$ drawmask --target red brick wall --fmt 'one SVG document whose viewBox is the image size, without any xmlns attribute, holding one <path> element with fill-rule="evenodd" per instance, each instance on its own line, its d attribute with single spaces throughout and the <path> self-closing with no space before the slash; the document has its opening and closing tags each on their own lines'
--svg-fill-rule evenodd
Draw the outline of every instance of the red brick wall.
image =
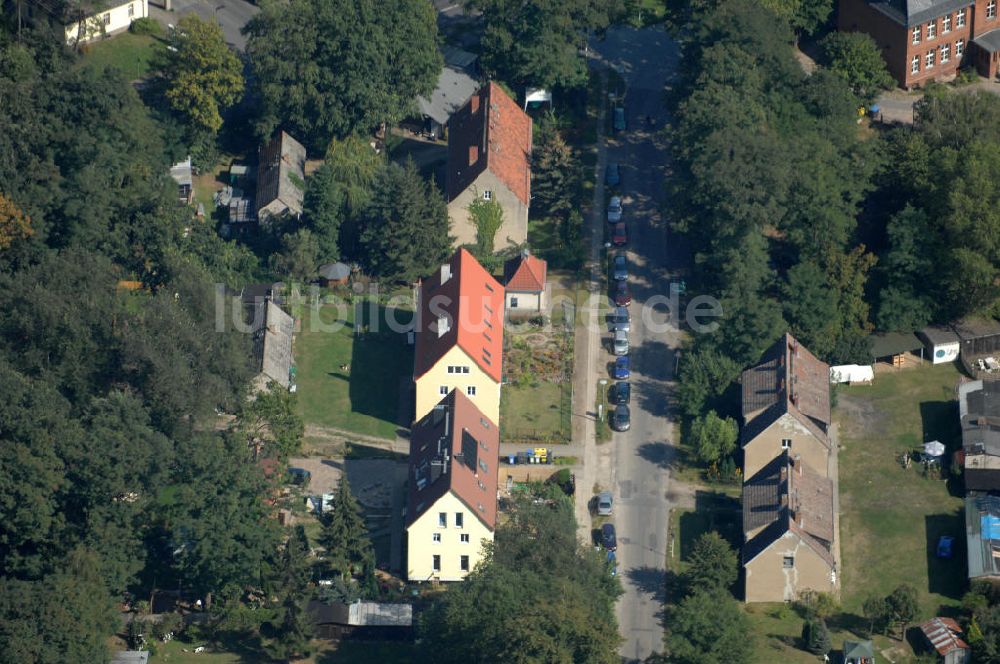
<svg viewBox="0 0 1000 664">
<path fill-rule="evenodd" d="M 899 24 L 880 12 L 871 8 L 865 0 L 841 0 L 838 23 L 838 29 L 842 31 L 860 31 L 871 35 L 881 49 L 889 71 L 901 86 L 906 88 L 919 87 L 929 81 L 953 76 L 962 62 L 955 56 L 955 42 L 960 39 L 964 41 L 966 60 L 969 54 L 969 43 L 972 38 L 972 26 L 979 23 L 973 15 L 974 8 L 971 2 L 966 8 L 966 25 L 960 29 L 956 27 L 956 12 L 951 12 L 952 22 L 951 32 L 943 33 L 943 15 L 933 19 L 937 27 L 935 39 L 927 39 L 927 25 L 932 21 L 926 21 L 920 25 L 920 43 L 912 44 L 912 31 L 914 26 L 908 28 Z M 949 62 L 941 64 L 941 45 L 948 45 L 950 52 Z M 931 50 L 935 52 L 934 65 L 930 70 L 926 66 L 926 54 Z M 912 59 L 915 55 L 921 59 L 918 74 L 911 73 Z M 985 0 L 980 0 L 980 11 L 985 18 Z M 1000 26 L 1000 18 L 990 22 L 991 28 Z"/>
</svg>

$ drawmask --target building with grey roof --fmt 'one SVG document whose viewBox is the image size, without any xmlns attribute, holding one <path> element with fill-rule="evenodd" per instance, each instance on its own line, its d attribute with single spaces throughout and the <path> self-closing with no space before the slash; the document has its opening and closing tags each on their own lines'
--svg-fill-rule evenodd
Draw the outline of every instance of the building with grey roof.
<svg viewBox="0 0 1000 664">
<path fill-rule="evenodd" d="M 264 222 L 268 217 L 287 213 L 297 218 L 302 214 L 305 188 L 305 173 L 306 149 L 297 141 L 282 130 L 269 142 L 260 148 L 258 156 L 258 169 L 256 199 L 256 214 L 258 222 Z"/>
<path fill-rule="evenodd" d="M 475 65 L 477 57 L 473 54 L 451 46 L 445 46 L 441 49 L 445 64 L 440 73 L 435 89 L 427 97 L 421 96 L 417 98 L 417 103 L 424 121 L 424 131 L 435 138 L 441 138 L 448 121 L 455 112 L 462 108 L 479 87 L 475 72 Z"/>
<path fill-rule="evenodd" d="M 272 382 L 289 389 L 292 363 L 292 344 L 294 324 L 293 319 L 272 301 L 268 299 L 255 305 L 252 310 L 253 350 L 254 369 L 258 372 L 253 384 L 255 392 L 267 388 L 268 383 Z"/>
</svg>

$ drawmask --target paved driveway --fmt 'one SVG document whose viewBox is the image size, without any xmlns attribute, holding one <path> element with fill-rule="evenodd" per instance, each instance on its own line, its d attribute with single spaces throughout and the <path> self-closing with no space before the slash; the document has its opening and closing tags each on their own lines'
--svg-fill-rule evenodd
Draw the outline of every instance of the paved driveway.
<svg viewBox="0 0 1000 664">
<path fill-rule="evenodd" d="M 608 141 L 606 160 L 620 163 L 626 220 L 629 225 L 630 284 L 633 292 L 631 345 L 633 390 L 631 431 L 614 434 L 609 462 L 598 481 L 612 488 L 616 500 L 614 521 L 618 530 L 620 574 L 626 592 L 616 608 L 624 643 L 620 652 L 626 661 L 640 661 L 654 651 L 662 651 L 663 627 L 662 620 L 668 516 L 671 504 L 668 495 L 669 465 L 675 440 L 674 423 L 670 415 L 673 386 L 674 349 L 678 343 L 677 328 L 667 324 L 668 311 L 665 305 L 650 306 L 653 296 L 667 296 L 671 264 L 670 238 L 659 212 L 667 161 L 664 139 L 659 130 L 664 125 L 663 94 L 666 78 L 678 67 L 678 49 L 661 28 L 611 30 L 604 41 L 590 44 L 599 59 L 619 72 L 627 82 L 625 94 L 628 131 Z M 655 118 L 655 130 L 646 126 L 646 115 Z M 597 358 L 602 365 L 611 359 L 604 351 Z"/>
<path fill-rule="evenodd" d="M 244 0 L 172 0 L 173 11 L 167 12 L 155 6 L 150 7 L 150 15 L 165 26 L 177 23 L 182 16 L 192 13 L 207 21 L 217 21 L 222 28 L 225 41 L 232 46 L 241 51 L 245 48 L 246 39 L 240 32 L 243 26 L 260 11 L 258 7 Z"/>
</svg>

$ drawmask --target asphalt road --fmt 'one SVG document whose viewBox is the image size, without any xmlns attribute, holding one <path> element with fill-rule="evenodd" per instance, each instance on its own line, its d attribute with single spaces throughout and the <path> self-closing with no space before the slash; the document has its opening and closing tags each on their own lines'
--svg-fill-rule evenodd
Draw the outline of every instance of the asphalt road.
<svg viewBox="0 0 1000 664">
<path fill-rule="evenodd" d="M 670 236 L 659 213 L 667 160 L 663 131 L 665 116 L 663 97 L 665 83 L 678 64 L 678 49 L 662 29 L 613 29 L 603 41 L 590 44 L 598 60 L 619 72 L 626 81 L 625 102 L 628 130 L 608 140 L 607 161 L 620 163 L 625 210 L 624 218 L 629 228 L 630 283 L 633 297 L 630 343 L 632 362 L 631 430 L 613 435 L 610 482 L 615 498 L 615 521 L 618 537 L 619 573 L 626 591 L 616 610 L 624 642 L 620 651 L 625 661 L 638 661 L 663 648 L 663 595 L 669 509 L 669 463 L 673 456 L 674 424 L 670 415 L 673 387 L 674 349 L 678 343 L 677 327 L 668 325 L 669 311 L 666 304 L 654 305 L 651 298 L 668 296 L 671 270 Z M 645 116 L 654 118 L 654 127 L 648 127 Z M 611 360 L 604 353 L 599 362 Z"/>
<path fill-rule="evenodd" d="M 171 0 L 173 12 L 166 12 L 158 7 L 151 5 L 151 15 L 163 24 L 177 24 L 180 17 L 192 13 L 207 21 L 216 21 L 221 26 L 225 41 L 241 52 L 246 46 L 246 39 L 239 31 L 260 10 L 257 6 L 243 0 Z"/>
</svg>

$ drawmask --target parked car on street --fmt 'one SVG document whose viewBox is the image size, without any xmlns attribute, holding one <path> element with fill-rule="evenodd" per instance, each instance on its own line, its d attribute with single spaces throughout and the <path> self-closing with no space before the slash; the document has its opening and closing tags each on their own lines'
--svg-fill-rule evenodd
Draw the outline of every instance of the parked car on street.
<svg viewBox="0 0 1000 664">
<path fill-rule="evenodd" d="M 618 281 L 627 280 L 628 276 L 628 265 L 627 256 L 623 253 L 619 253 L 613 257 L 613 278 Z"/>
<path fill-rule="evenodd" d="M 625 222 L 618 222 L 615 226 L 612 233 L 612 243 L 616 246 L 623 246 L 627 244 L 628 239 L 627 228 Z"/>
<path fill-rule="evenodd" d="M 617 404 L 628 404 L 630 401 L 631 383 L 624 381 L 619 381 L 613 385 L 611 392 L 611 400 Z"/>
<path fill-rule="evenodd" d="M 617 547 L 617 543 L 615 527 L 612 523 L 607 523 L 602 526 L 601 533 L 601 543 L 604 549 L 608 551 L 616 551 Z"/>
<path fill-rule="evenodd" d="M 612 371 L 612 377 L 617 380 L 627 380 L 630 376 L 630 361 L 628 356 L 616 357 L 616 359 Z"/>
<path fill-rule="evenodd" d="M 606 167 L 605 181 L 608 186 L 615 186 L 619 185 L 621 181 L 619 163 L 609 163 Z"/>
<path fill-rule="evenodd" d="M 620 196 L 612 196 L 609 202 L 607 210 L 607 218 L 608 222 L 613 224 L 621 221 L 623 210 L 622 201 Z"/>
<path fill-rule="evenodd" d="M 608 551 L 607 556 L 607 563 L 609 570 L 610 575 L 613 577 L 617 577 L 617 568 L 618 566 L 615 551 Z"/>
<path fill-rule="evenodd" d="M 615 132 L 622 132 L 626 130 L 625 108 L 620 107 L 616 107 L 613 112 L 613 127 Z"/>
<path fill-rule="evenodd" d="M 630 291 L 627 281 L 616 281 L 615 284 L 615 297 L 614 295 L 615 304 L 620 307 L 626 307 L 630 305 L 632 301 L 632 297 Z"/>
<path fill-rule="evenodd" d="M 616 306 L 615 310 L 608 316 L 609 330 L 614 331 L 619 330 L 630 331 L 630 315 L 628 309 L 623 306 Z"/>
<path fill-rule="evenodd" d="M 613 509 L 613 495 L 609 492 L 601 492 L 597 498 L 597 514 L 600 516 L 608 516 L 612 515 Z"/>
<path fill-rule="evenodd" d="M 630 427 L 630 410 L 628 405 L 622 404 L 617 406 L 611 418 L 610 426 L 615 431 L 621 432 L 628 431 Z"/>
<path fill-rule="evenodd" d="M 612 349 L 615 356 L 623 356 L 629 354 L 629 341 L 628 332 L 621 330 L 614 332 L 612 344 Z"/>
</svg>

